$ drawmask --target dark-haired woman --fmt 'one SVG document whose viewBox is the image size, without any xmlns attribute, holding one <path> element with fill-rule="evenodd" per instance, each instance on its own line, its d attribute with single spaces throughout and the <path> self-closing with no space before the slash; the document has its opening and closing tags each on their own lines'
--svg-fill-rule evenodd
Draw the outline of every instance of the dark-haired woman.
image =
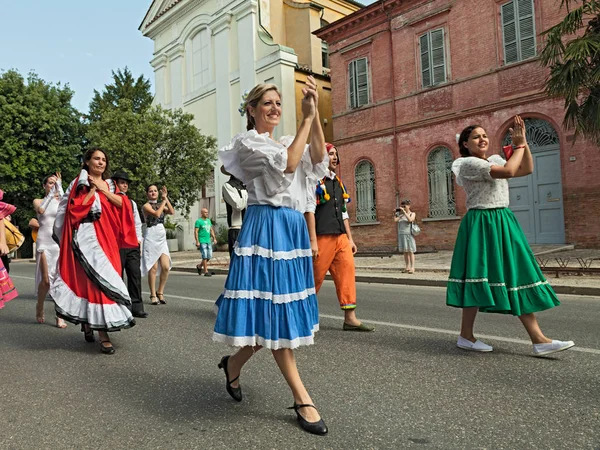
<svg viewBox="0 0 600 450">
<path fill-rule="evenodd" d="M 474 337 L 473 329 L 477 311 L 510 314 L 518 316 L 527 331 L 532 342 L 534 355 L 541 356 L 574 347 L 573 341 L 561 341 L 548 339 L 540 329 L 534 313 L 552 308 L 560 304 L 553 290 L 544 277 L 516 218 L 509 209 L 509 189 L 507 179 L 524 176 L 533 173 L 533 159 L 526 140 L 524 121 L 517 115 L 510 132 L 514 149 L 512 156 L 506 161 L 499 155 L 487 155 L 489 150 L 489 139 L 484 129 L 478 125 L 469 126 L 461 132 L 458 143 L 461 157 L 454 162 L 452 168 L 458 184 L 464 188 L 467 196 L 467 212 L 460 225 L 453 255 L 447 291 L 447 305 L 463 309 L 460 335 L 456 345 L 465 350 L 488 352 L 494 349 Z"/>
<path fill-rule="evenodd" d="M 227 393 L 237 401 L 243 400 L 239 379 L 242 368 L 255 352 L 263 347 L 270 349 L 282 373 L 292 392 L 297 418 L 303 428 L 312 433 L 322 435 L 327 433 L 327 429 L 300 378 L 293 350 L 299 346 L 312 344 L 318 327 L 318 309 L 313 272 L 311 247 L 304 215 L 307 205 L 307 185 L 314 185 L 327 173 L 328 163 L 324 138 L 317 112 L 318 97 L 314 77 L 309 77 L 303 92 L 302 107 L 303 117 L 296 136 L 285 136 L 276 141 L 272 134 L 282 115 L 281 97 L 276 86 L 271 84 L 260 84 L 253 88 L 244 99 L 240 112 L 247 115 L 247 132 L 239 134 L 218 153 L 226 170 L 247 185 L 249 206 L 233 252 L 224 292 L 217 301 L 218 312 L 213 337 L 215 341 L 226 343 L 240 348 L 235 354 L 223 357 L 219 365 L 225 372 Z M 305 144 L 310 136 L 310 145 Z"/>
<path fill-rule="evenodd" d="M 141 270 L 142 276 L 148 275 L 148 282 L 150 290 L 150 300 L 152 305 L 165 304 L 164 292 L 171 267 L 171 259 L 166 237 L 166 231 L 164 227 L 165 215 L 174 215 L 174 209 L 168 199 L 167 189 L 164 185 L 161 189 L 161 203 L 158 202 L 158 186 L 153 184 L 147 187 L 146 191 L 148 202 L 144 204 L 143 209 L 146 225 L 142 255 L 142 263 Z M 156 286 L 156 280 L 157 274 L 159 277 L 159 285 L 157 290 Z"/>
<path fill-rule="evenodd" d="M 58 171 L 56 174 L 45 177 L 43 184 L 46 196 L 42 199 L 34 199 L 33 204 L 39 226 L 36 239 L 36 264 L 35 289 L 37 297 L 36 314 L 37 323 L 45 323 L 44 303 L 51 284 L 55 279 L 57 271 L 60 248 L 53 238 L 53 229 L 60 200 L 64 193 L 61 183 L 61 176 Z M 67 328 L 64 320 L 57 316 L 55 325 L 59 328 Z"/>
<path fill-rule="evenodd" d="M 59 272 L 51 286 L 50 293 L 55 302 L 58 315 L 68 321 L 81 325 L 86 341 L 94 342 L 93 331 L 97 329 L 102 353 L 113 354 L 115 350 L 108 336 L 108 331 L 115 331 L 133 326 L 135 322 L 129 309 L 131 302 L 126 286 L 121 277 L 120 248 L 134 248 L 138 245 L 130 202 L 123 202 L 116 186 L 108 177 L 109 161 L 104 150 L 95 148 L 85 152 L 83 168 L 80 174 L 70 185 L 59 205 L 53 233 L 60 238 Z"/>
</svg>

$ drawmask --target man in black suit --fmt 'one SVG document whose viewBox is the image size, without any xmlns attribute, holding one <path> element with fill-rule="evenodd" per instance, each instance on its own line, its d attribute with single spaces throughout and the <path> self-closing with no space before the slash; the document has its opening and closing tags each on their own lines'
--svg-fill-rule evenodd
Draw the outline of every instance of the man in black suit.
<svg viewBox="0 0 600 450">
<path fill-rule="evenodd" d="M 131 298 L 131 304 L 132 316 L 140 318 L 145 318 L 149 315 L 144 310 L 141 294 L 140 246 L 142 241 L 142 226 L 139 211 L 135 202 L 127 197 L 127 193 L 130 181 L 127 173 L 123 171 L 119 171 L 114 174 L 112 178 L 118 187 L 121 194 L 131 202 L 138 244 L 138 248 L 128 248 L 120 249 L 120 254 L 122 266 L 122 272 L 127 274 L 127 283 L 129 294 Z"/>
</svg>

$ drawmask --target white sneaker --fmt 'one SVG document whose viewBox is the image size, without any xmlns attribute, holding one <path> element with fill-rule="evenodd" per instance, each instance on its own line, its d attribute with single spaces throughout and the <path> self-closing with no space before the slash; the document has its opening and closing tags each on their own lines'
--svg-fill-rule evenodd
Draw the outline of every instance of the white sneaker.
<svg viewBox="0 0 600 450">
<path fill-rule="evenodd" d="M 566 341 L 552 340 L 552 343 L 537 344 L 533 344 L 533 349 L 534 355 L 539 356 L 547 355 L 553 353 L 569 349 L 575 345 L 573 341 Z"/>
<path fill-rule="evenodd" d="M 483 352 L 489 352 L 493 351 L 493 347 L 482 342 L 483 341 L 477 340 L 474 343 L 466 339 L 459 335 L 457 344 L 456 344 L 459 348 L 472 351 Z"/>
</svg>

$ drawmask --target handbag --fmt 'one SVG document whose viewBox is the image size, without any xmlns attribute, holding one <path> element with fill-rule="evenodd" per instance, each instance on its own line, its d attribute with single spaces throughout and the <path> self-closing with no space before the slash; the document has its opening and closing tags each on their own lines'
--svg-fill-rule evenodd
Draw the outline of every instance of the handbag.
<svg viewBox="0 0 600 450">
<path fill-rule="evenodd" d="M 418 224 L 417 224 L 413 222 L 410 225 L 410 231 L 413 236 L 416 236 L 421 233 L 421 229 Z"/>
<path fill-rule="evenodd" d="M 3 220 L 5 228 L 6 242 L 8 248 L 10 253 L 11 253 L 19 249 L 22 245 L 25 239 L 23 235 L 10 221 L 5 218 Z"/>
</svg>

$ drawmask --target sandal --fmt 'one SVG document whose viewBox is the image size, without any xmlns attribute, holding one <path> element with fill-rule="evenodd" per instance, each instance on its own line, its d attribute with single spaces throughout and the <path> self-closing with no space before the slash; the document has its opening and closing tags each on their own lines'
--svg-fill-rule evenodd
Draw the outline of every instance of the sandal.
<svg viewBox="0 0 600 450">
<path fill-rule="evenodd" d="M 83 324 L 81 326 L 81 330 L 84 334 L 84 337 L 85 341 L 90 343 L 95 341 L 93 330 L 91 328 L 87 327 Z"/>
<path fill-rule="evenodd" d="M 157 301 L 153 301 L 153 299 L 157 299 L 157 297 L 155 296 L 150 296 L 151 304 L 152 305 L 159 305 L 159 302 Z"/>
<path fill-rule="evenodd" d="M 100 340 L 101 352 L 105 354 L 114 354 L 115 352 L 115 350 L 110 340 Z M 105 346 L 106 343 L 110 344 L 110 346 Z"/>
<path fill-rule="evenodd" d="M 160 304 L 164 304 L 168 303 L 164 300 L 164 296 L 163 293 L 158 293 L 157 291 L 156 296 L 157 296 L 160 303 Z"/>
</svg>

